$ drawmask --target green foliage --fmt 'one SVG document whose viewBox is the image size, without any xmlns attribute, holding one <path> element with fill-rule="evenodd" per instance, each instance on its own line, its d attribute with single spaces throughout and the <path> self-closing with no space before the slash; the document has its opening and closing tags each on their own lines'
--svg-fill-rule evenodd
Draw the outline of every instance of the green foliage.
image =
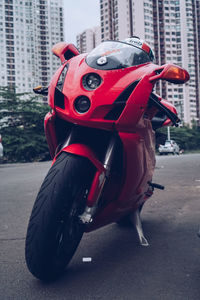
<svg viewBox="0 0 200 300">
<path fill-rule="evenodd" d="M 173 127 L 170 128 L 170 137 L 171 139 L 176 141 L 180 148 L 180 149 L 187 150 L 199 150 L 200 148 L 200 127 L 197 127 L 194 123 L 192 128 L 186 126 L 177 128 Z M 167 138 L 167 128 L 162 128 L 158 130 L 157 129 L 156 138 L 156 146 L 158 147 L 159 144 L 163 144 Z"/>
<path fill-rule="evenodd" d="M 4 155 L 3 162 L 23 162 L 38 161 L 50 159 L 48 148 L 44 133 L 43 122 L 45 114 L 48 112 L 49 108 L 39 99 L 32 94 L 24 93 L 15 93 L 15 91 L 11 90 L 7 87 L 0 87 L 0 132 L 2 136 L 4 151 Z M 186 127 L 186 126 L 177 128 L 171 127 L 170 131 L 171 139 L 175 140 L 179 145 L 180 149 L 189 150 L 195 150 L 200 149 L 200 129 L 194 122 L 192 128 Z M 167 128 L 162 128 L 156 131 L 156 148 L 159 144 L 163 144 L 167 138 Z"/>
<path fill-rule="evenodd" d="M 37 98 L 31 94 L 25 93 L 16 93 L 7 87 L 0 87 L 0 132 L 2 136 L 4 151 L 4 156 L 3 161 L 8 162 L 24 162 L 50 159 L 45 137 L 43 124 L 44 117 L 48 110 L 48 106 L 46 105 Z"/>
</svg>

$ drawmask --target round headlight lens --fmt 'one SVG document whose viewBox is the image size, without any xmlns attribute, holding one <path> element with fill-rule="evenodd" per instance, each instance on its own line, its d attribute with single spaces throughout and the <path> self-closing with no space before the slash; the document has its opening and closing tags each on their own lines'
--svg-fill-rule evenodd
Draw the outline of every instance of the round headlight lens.
<svg viewBox="0 0 200 300">
<path fill-rule="evenodd" d="M 101 84 L 102 80 L 100 76 L 98 74 L 94 73 L 92 73 L 85 75 L 83 78 L 83 87 L 87 90 L 93 90 L 95 89 Z"/>
<path fill-rule="evenodd" d="M 91 103 L 88 97 L 84 96 L 81 96 L 79 97 L 75 100 L 74 105 L 76 111 L 81 114 L 86 113 L 89 109 L 91 105 Z"/>
</svg>

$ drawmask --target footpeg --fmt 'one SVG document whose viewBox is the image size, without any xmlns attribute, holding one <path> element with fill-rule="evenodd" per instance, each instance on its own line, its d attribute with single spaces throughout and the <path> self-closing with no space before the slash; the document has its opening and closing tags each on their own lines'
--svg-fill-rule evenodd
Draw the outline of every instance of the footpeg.
<svg viewBox="0 0 200 300">
<path fill-rule="evenodd" d="M 156 188 L 162 190 L 164 190 L 165 187 L 162 185 L 154 183 L 149 181 L 148 183 L 150 187 L 151 186 L 153 189 Z"/>
<path fill-rule="evenodd" d="M 132 223 L 135 227 L 137 232 L 140 244 L 140 245 L 145 247 L 149 246 L 149 244 L 146 238 L 145 238 L 142 226 L 141 218 L 140 217 L 140 213 L 138 209 L 130 216 L 130 218 Z"/>
</svg>

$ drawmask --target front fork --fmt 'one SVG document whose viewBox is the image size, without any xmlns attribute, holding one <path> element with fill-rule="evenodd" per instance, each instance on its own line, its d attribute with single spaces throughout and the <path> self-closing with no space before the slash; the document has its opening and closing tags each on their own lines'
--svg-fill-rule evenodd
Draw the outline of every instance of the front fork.
<svg viewBox="0 0 200 300">
<path fill-rule="evenodd" d="M 96 212 L 98 207 L 98 203 L 107 179 L 110 175 L 111 168 L 113 160 L 117 145 L 117 138 L 116 134 L 113 134 L 108 145 L 103 162 L 100 162 L 96 157 L 92 150 L 87 146 L 83 144 L 75 143 L 71 143 L 73 140 L 73 132 L 71 132 L 58 154 L 54 157 L 53 163 L 56 161 L 57 157 L 61 152 L 65 152 L 84 157 L 90 160 L 95 167 L 96 168 L 96 172 L 90 189 L 87 198 L 86 206 L 85 210 L 81 216 L 80 214 L 80 220 L 83 224 L 87 225 L 91 223 Z"/>
<path fill-rule="evenodd" d="M 102 174 L 96 173 L 95 176 L 93 183 L 88 196 L 87 206 L 86 206 L 85 210 L 81 216 L 80 214 L 80 219 L 83 224 L 87 224 L 91 223 L 96 212 L 98 207 L 98 202 L 103 190 L 104 184 L 105 186 L 106 181 L 110 175 L 111 168 L 114 155 L 114 154 L 116 150 L 116 136 L 112 136 L 106 152 L 104 160 L 102 164 L 104 171 Z M 98 180 L 100 183 L 100 188 L 97 188 Z"/>
</svg>

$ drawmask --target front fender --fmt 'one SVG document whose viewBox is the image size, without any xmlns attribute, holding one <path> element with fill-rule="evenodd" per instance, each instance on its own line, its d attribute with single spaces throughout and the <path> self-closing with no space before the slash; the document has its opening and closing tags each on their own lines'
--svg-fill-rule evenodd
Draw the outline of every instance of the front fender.
<svg viewBox="0 0 200 300">
<path fill-rule="evenodd" d="M 51 157 L 52 159 L 55 155 L 55 153 L 58 143 L 56 135 L 55 126 L 55 122 L 56 116 L 54 110 L 52 113 L 48 112 L 45 117 L 44 120 L 44 126 L 45 134 Z"/>
<path fill-rule="evenodd" d="M 93 165 L 95 166 L 96 170 L 87 199 L 87 206 L 92 207 L 96 204 L 98 200 L 104 185 L 106 177 L 106 170 L 101 162 L 97 159 L 95 154 L 94 153 L 88 146 L 81 144 L 76 143 L 65 147 L 56 155 L 54 159 L 52 164 L 54 164 L 57 158 L 60 153 L 64 152 L 79 156 L 84 157 L 90 160 Z"/>
</svg>

